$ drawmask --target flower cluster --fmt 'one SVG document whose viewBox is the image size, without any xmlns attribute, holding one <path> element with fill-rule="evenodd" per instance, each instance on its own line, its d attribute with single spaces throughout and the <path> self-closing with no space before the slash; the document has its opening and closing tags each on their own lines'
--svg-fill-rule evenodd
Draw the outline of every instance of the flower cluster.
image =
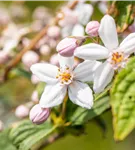
<svg viewBox="0 0 135 150">
<path fill-rule="evenodd" d="M 109 15 L 105 15 L 101 20 L 100 24 L 96 21 L 92 21 L 88 23 L 85 30 L 88 36 L 74 36 L 68 37 L 62 40 L 57 46 L 59 65 L 55 66 L 47 63 L 39 63 L 32 65 L 30 69 L 33 74 L 37 76 L 39 80 L 46 83 L 46 86 L 40 100 L 39 104 L 42 109 L 38 114 L 42 116 L 39 117 L 42 123 L 42 119 L 46 120 L 49 112 L 47 110 L 62 103 L 67 93 L 68 93 L 69 99 L 75 104 L 88 109 L 92 108 L 93 104 L 93 92 L 98 93 L 102 92 L 105 88 L 111 81 L 114 75 L 115 71 L 125 67 L 129 57 L 135 50 L 135 33 L 131 34 L 123 40 L 119 46 L 115 22 L 113 18 Z M 103 42 L 104 46 L 96 43 L 93 43 L 82 45 L 86 38 L 96 37 L 99 36 Z M 74 66 L 74 56 L 83 59 L 84 61 L 76 66 Z M 93 91 L 87 83 L 89 82 L 93 82 Z M 67 20 L 61 20 L 60 24 L 64 25 Z M 65 10 L 68 16 L 70 16 L 70 12 L 67 10 Z M 42 111 L 47 112 L 42 114 Z M 35 121 L 37 117 L 35 114 Z"/>
</svg>

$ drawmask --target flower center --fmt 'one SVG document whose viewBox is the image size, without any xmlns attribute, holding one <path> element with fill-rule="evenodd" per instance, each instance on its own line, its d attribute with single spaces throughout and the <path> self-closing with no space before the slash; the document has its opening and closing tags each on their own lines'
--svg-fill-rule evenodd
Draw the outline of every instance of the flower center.
<svg viewBox="0 0 135 150">
<path fill-rule="evenodd" d="M 73 78 L 73 75 L 69 67 L 64 67 L 66 68 L 60 68 L 58 69 L 58 73 L 56 77 L 56 78 L 60 80 L 61 84 L 66 84 L 67 85 L 71 83 Z"/>
<path fill-rule="evenodd" d="M 129 55 L 125 55 L 124 52 L 119 52 L 115 51 L 117 52 L 110 53 L 110 58 L 109 56 L 108 61 L 112 66 L 114 70 L 116 70 L 120 68 L 124 68 L 128 60 Z"/>
<path fill-rule="evenodd" d="M 123 54 L 124 53 L 116 52 L 112 54 L 112 64 L 116 64 L 122 62 L 124 57 Z"/>
</svg>

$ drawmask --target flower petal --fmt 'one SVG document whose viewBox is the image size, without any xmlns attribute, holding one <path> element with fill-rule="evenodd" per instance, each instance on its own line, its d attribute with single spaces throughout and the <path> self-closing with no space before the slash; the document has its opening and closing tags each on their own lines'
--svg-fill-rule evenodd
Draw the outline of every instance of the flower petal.
<svg viewBox="0 0 135 150">
<path fill-rule="evenodd" d="M 55 66 L 50 64 L 45 63 L 47 64 L 43 63 L 38 63 L 33 65 L 32 65 L 30 69 L 34 75 L 35 74 L 39 79 L 39 80 L 50 84 L 55 83 L 58 81 L 56 78 L 58 70 L 58 67 Z"/>
<path fill-rule="evenodd" d="M 84 31 L 84 27 L 80 24 L 76 24 L 73 29 L 72 32 L 72 34 L 70 35 L 75 36 L 84 36 L 85 32 Z"/>
<path fill-rule="evenodd" d="M 58 54 L 59 58 L 59 61 L 60 67 L 68 67 L 73 68 L 74 62 L 74 56 L 70 57 L 64 57 Z"/>
<path fill-rule="evenodd" d="M 70 100 L 74 103 L 82 107 L 89 109 L 93 106 L 93 98 L 92 91 L 88 85 L 84 83 L 78 81 L 74 81 L 73 83 L 69 85 L 68 92 Z"/>
<path fill-rule="evenodd" d="M 85 25 L 88 23 L 93 12 L 93 6 L 90 4 L 80 3 L 76 6 L 75 11 L 77 12 L 78 16 L 78 20 L 80 24 Z"/>
<path fill-rule="evenodd" d="M 105 62 L 97 68 L 96 73 L 95 71 L 94 84 L 93 90 L 94 88 L 95 93 L 99 93 L 102 92 L 107 85 L 112 80 L 114 73 L 114 71 L 110 64 L 106 61 L 107 62 Z"/>
<path fill-rule="evenodd" d="M 132 33 L 130 34 L 124 39 L 120 45 L 120 50 L 124 51 L 126 54 L 130 54 L 134 52 L 135 52 L 135 33 Z"/>
<path fill-rule="evenodd" d="M 98 60 L 107 58 L 109 54 L 109 51 L 104 47 L 97 44 L 91 43 L 93 44 L 87 44 L 79 47 L 75 50 L 74 55 L 80 58 L 87 60 Z"/>
<path fill-rule="evenodd" d="M 59 83 L 58 83 L 54 85 L 46 85 L 45 89 L 41 97 L 40 102 L 41 103 L 39 103 L 42 108 L 48 108 L 56 106 L 62 103 L 67 91 L 67 86 L 63 85 L 62 85 Z"/>
<path fill-rule="evenodd" d="M 101 65 L 101 62 L 97 61 L 85 60 L 85 61 L 81 63 L 75 68 L 73 72 L 74 74 L 74 79 L 77 80 L 84 82 L 91 81 L 93 80 L 93 74 L 95 70 L 96 70 L 99 65 Z"/>
<path fill-rule="evenodd" d="M 108 15 L 106 15 L 102 18 L 99 29 L 99 34 L 105 46 L 110 50 L 111 50 L 118 47 L 118 38 L 117 34 L 116 27 L 114 19 L 110 16 Z"/>
</svg>

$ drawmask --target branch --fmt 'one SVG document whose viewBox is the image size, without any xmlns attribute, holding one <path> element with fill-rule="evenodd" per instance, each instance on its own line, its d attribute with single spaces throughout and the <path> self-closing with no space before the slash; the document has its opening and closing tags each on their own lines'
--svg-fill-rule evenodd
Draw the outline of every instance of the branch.
<svg viewBox="0 0 135 150">
<path fill-rule="evenodd" d="M 14 68 L 21 60 L 21 59 L 24 54 L 25 53 L 30 50 L 32 50 L 41 38 L 46 35 L 47 31 L 47 30 L 50 25 L 48 25 L 44 27 L 41 31 L 42 32 L 39 32 L 35 38 L 32 38 L 34 39 L 30 42 L 29 46 L 26 47 L 20 51 L 21 52 L 17 54 L 15 58 L 11 60 L 7 66 L 4 71 L 4 76 L 3 74 L 2 80 L 5 81 L 8 79 L 8 74 L 12 68 Z M 70 9 L 74 9 L 74 8 L 78 3 L 78 1 L 76 1 L 78 0 L 74 1 L 68 6 Z M 57 24 L 58 24 L 59 19 L 56 17 L 54 23 Z"/>
<path fill-rule="evenodd" d="M 7 66 L 5 69 L 4 76 L 4 80 L 7 80 L 8 74 L 9 71 L 13 68 L 19 63 L 21 59 L 24 54 L 25 53 L 30 50 L 34 48 L 34 47 L 43 36 L 46 35 L 48 27 L 49 26 L 45 26 L 42 30 L 41 33 L 40 31 L 38 35 L 37 33 L 37 36 L 33 39 L 29 45 L 20 51 L 21 52 L 17 54 L 15 58 L 11 60 L 11 61 Z"/>
</svg>

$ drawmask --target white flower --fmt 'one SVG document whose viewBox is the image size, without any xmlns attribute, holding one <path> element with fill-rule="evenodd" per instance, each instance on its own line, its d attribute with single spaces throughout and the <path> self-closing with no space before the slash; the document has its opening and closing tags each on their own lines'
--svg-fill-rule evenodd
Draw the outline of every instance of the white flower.
<svg viewBox="0 0 135 150">
<path fill-rule="evenodd" d="M 75 9 L 75 11 L 77 14 L 78 19 L 78 23 L 83 24 L 81 25 L 86 25 L 89 21 L 93 13 L 93 6 L 91 4 L 87 4 L 80 2 L 79 2 Z"/>
<path fill-rule="evenodd" d="M 99 67 L 95 73 L 94 82 L 94 90 L 97 94 L 98 93 L 104 90 L 104 89 L 107 85 L 112 79 L 114 74 L 114 70 L 123 68 L 126 65 L 129 55 L 135 51 L 135 33 L 133 33 L 128 36 L 124 39 L 120 45 L 118 43 L 118 39 L 117 35 L 116 26 L 114 20 L 111 16 L 107 15 L 105 15 L 101 21 L 101 23 L 99 29 L 99 35 L 103 42 L 105 46 L 105 47 L 102 46 L 94 43 L 88 44 L 77 48 L 75 52 L 75 56 L 87 60 L 97 60 L 106 59 L 106 61 L 100 66 Z"/>
<path fill-rule="evenodd" d="M 61 29 L 62 37 L 66 37 L 70 35 L 71 36 L 84 36 L 85 34 L 84 29 L 84 25 L 86 25 L 89 21 L 92 15 L 93 11 L 93 6 L 91 4 L 87 4 L 80 2 L 79 2 L 75 8 L 74 10 L 70 10 L 70 9 L 64 7 L 62 10 L 62 13 L 59 13 L 59 17 L 61 18 L 59 22 L 60 25 L 63 26 L 62 31 Z"/>
<path fill-rule="evenodd" d="M 93 98 L 92 91 L 89 86 L 85 83 L 83 82 L 92 81 L 93 79 L 93 73 L 96 69 L 101 63 L 100 62 L 87 60 L 80 64 L 75 68 L 73 68 L 74 58 L 72 57 L 63 57 L 59 55 L 59 57 L 60 69 L 56 66 L 50 64 L 38 63 L 31 66 L 31 71 L 42 81 L 47 83 L 44 91 L 41 97 L 40 102 L 40 106 L 43 108 L 47 108 L 51 107 L 56 106 L 62 103 L 65 96 L 68 90 L 68 94 L 71 101 L 76 104 L 82 107 L 84 107 L 90 109 L 93 105 Z"/>
<path fill-rule="evenodd" d="M 81 24 L 76 24 L 73 28 L 71 35 L 74 36 L 84 36 L 85 35 L 84 28 Z"/>
<path fill-rule="evenodd" d="M 22 37 L 23 36 L 29 33 L 30 31 L 31 30 L 27 27 L 19 29 L 17 27 L 15 24 L 11 23 L 12 24 L 9 24 L 7 28 L 3 31 L 2 35 L 4 38 L 3 47 L 3 51 L 7 51 L 5 52 L 10 53 L 10 51 L 16 47 L 17 47 L 17 46 L 19 42 Z"/>
</svg>

